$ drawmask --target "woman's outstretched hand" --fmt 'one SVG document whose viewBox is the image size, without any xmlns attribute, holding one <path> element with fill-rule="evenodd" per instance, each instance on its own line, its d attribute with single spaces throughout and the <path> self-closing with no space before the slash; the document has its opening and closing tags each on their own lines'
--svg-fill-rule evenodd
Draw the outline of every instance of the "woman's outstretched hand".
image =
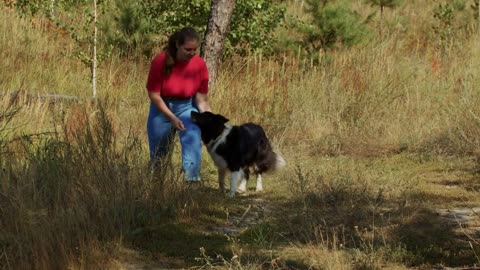
<svg viewBox="0 0 480 270">
<path fill-rule="evenodd" d="M 183 122 L 177 117 L 174 117 L 171 121 L 174 128 L 180 131 L 184 131 L 185 129 Z"/>
</svg>

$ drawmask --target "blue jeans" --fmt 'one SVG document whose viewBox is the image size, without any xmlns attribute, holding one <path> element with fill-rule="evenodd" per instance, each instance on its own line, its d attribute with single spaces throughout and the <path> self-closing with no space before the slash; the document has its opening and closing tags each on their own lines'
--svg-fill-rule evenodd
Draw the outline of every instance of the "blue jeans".
<svg viewBox="0 0 480 270">
<path fill-rule="evenodd" d="M 179 134 L 181 144 L 182 162 L 182 168 L 185 173 L 187 181 L 200 181 L 200 169 L 202 154 L 202 148 L 201 135 L 199 127 L 191 121 L 191 111 L 198 111 L 191 99 L 175 99 L 163 98 L 166 104 L 172 112 L 183 122 L 185 129 L 184 131 L 175 131 L 169 119 L 162 113 L 151 103 L 147 124 L 147 130 L 149 142 L 150 154 L 151 159 L 155 162 L 167 154 L 170 148 L 175 132 Z"/>
</svg>

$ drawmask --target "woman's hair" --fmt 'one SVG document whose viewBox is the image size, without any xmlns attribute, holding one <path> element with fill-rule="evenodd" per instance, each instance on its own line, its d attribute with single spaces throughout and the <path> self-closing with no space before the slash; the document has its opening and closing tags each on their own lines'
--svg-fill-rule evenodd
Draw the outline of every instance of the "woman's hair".
<svg viewBox="0 0 480 270">
<path fill-rule="evenodd" d="M 166 59 L 165 63 L 164 70 L 166 74 L 170 74 L 172 70 L 175 63 L 175 59 L 177 54 L 177 46 L 182 46 L 186 41 L 193 40 L 200 41 L 200 37 L 198 33 L 194 28 L 190 27 L 185 27 L 172 34 L 169 38 L 168 43 L 164 50 L 165 50 L 166 54 Z"/>
</svg>

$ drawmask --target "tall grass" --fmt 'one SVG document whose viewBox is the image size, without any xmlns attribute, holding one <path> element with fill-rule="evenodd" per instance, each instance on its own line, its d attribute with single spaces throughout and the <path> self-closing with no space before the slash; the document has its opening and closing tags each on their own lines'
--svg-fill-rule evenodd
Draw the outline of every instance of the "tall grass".
<svg viewBox="0 0 480 270">
<path fill-rule="evenodd" d="M 465 111 L 476 109 L 478 100 L 474 87 L 478 82 L 477 39 L 462 35 L 462 46 L 454 46 L 441 54 L 433 39 L 424 34 L 429 29 L 415 28 L 411 32 L 396 31 L 380 43 L 371 43 L 364 46 L 322 54 L 309 59 L 286 53 L 277 60 L 255 54 L 225 63 L 219 82 L 212 88 L 211 99 L 214 109 L 227 115 L 233 122 L 256 121 L 264 123 L 271 134 L 290 141 L 294 139 L 313 151 L 348 153 L 363 155 L 375 155 L 409 149 L 428 149 L 431 140 L 449 141 L 454 145 L 462 145 L 464 141 L 454 142 L 466 136 L 455 133 L 459 119 L 464 119 Z M 49 30 L 42 23 L 16 19 L 14 12 L 6 11 L 4 16 L 3 33 L 9 33 L 10 37 L 4 36 L 1 42 L 3 58 L 9 60 L 1 73 L 6 75 L 1 87 L 7 91 L 22 89 L 31 92 L 49 92 L 64 93 L 79 96 L 88 96 L 88 73 L 82 65 L 57 53 L 63 49 L 61 41 L 42 34 Z M 144 86 L 148 69 L 148 60 L 127 61 L 114 56 L 103 64 L 100 73 L 101 95 L 108 96 L 111 103 L 110 109 L 121 125 L 132 125 L 143 134 L 147 110 Z M 402 22 L 407 26 L 419 26 L 412 21 L 422 20 L 423 28 L 429 21 L 429 17 L 412 17 L 410 22 Z M 394 22 L 396 13 L 408 14 L 412 11 L 406 7 L 401 11 L 395 11 L 391 16 Z M 13 61 L 24 68 L 13 68 Z M 42 66 L 30 63 L 51 63 Z M 449 152 L 458 147 L 449 145 Z M 64 66 L 69 66 L 69 72 L 64 72 Z M 466 149 L 455 149 L 458 154 Z M 47 52 L 51 57 L 41 58 Z M 313 65 L 315 61 L 320 61 L 320 65 Z M 437 138 L 441 133 L 444 139 Z"/>
<path fill-rule="evenodd" d="M 403 182 L 390 175 L 374 174 L 364 166 L 344 162 L 341 156 L 360 157 L 381 157 L 404 152 L 416 154 L 479 155 L 480 115 L 479 107 L 480 41 L 474 36 L 459 35 L 453 45 L 441 48 L 429 34 L 431 22 L 427 12 L 418 15 L 417 9 L 431 10 L 431 6 L 423 0 L 387 13 L 389 28 L 382 41 L 305 57 L 304 53 L 285 53 L 275 58 L 268 58 L 259 53 L 227 60 L 222 67 L 219 80 L 211 90 L 210 99 L 214 110 L 227 116 L 233 124 L 248 121 L 260 122 L 264 126 L 275 147 L 280 149 L 289 161 L 311 161 L 311 167 L 320 169 L 309 178 L 292 167 L 284 175 L 284 180 L 299 179 L 298 183 L 283 181 L 298 196 L 290 199 L 304 207 L 306 212 L 285 222 L 299 241 L 311 242 L 310 256 L 331 257 L 330 261 L 322 262 L 301 259 L 312 268 L 351 269 L 346 251 L 339 248 L 341 227 L 349 227 L 352 244 L 375 243 L 359 250 L 368 257 L 354 256 L 358 263 L 376 268 L 383 259 L 397 252 L 387 252 L 379 260 L 369 247 L 391 247 L 369 231 L 361 237 L 353 230 L 354 226 L 368 227 L 383 206 L 406 211 L 404 198 L 413 198 L 411 176 L 403 176 Z M 208 205 L 189 204 L 193 209 L 184 209 L 191 199 L 180 185 L 178 170 L 172 169 L 160 178 L 149 170 L 145 124 L 148 105 L 144 87 L 150 60 L 142 59 L 130 60 L 114 56 L 100 66 L 99 91 L 102 100 L 99 104 L 89 101 L 88 70 L 80 63 L 61 54 L 73 49 L 46 21 L 20 18 L 11 10 L 2 8 L 0 30 L 0 56 L 4 61 L 1 67 L 0 134 L 0 266 L 7 269 L 89 269 L 109 264 L 108 252 L 115 252 L 115 245 L 125 241 L 140 228 L 145 228 L 182 215 L 193 215 L 194 210 Z M 53 102 L 32 97 L 35 93 L 58 93 L 80 97 L 79 102 Z M 341 157 L 336 164 L 318 166 L 312 161 L 323 156 Z M 320 217 L 339 211 L 327 224 Z M 336 241 L 322 241 L 333 230 Z M 283 255 L 288 257 L 297 250 L 293 247 Z"/>
<path fill-rule="evenodd" d="M 0 235 L 1 265 L 7 268 L 22 269 L 64 269 L 68 266 L 77 269 L 89 269 L 108 262 L 106 254 L 112 252 L 110 243 L 122 243 L 122 239 L 130 237 L 135 230 L 174 218 L 171 209 L 175 209 L 184 204 L 186 197 L 175 170 L 169 170 L 159 178 L 152 174 L 145 156 L 141 141 L 131 130 L 126 137 L 121 138 L 104 106 L 105 105 L 79 105 L 70 107 L 67 115 L 54 109 L 55 123 L 48 134 L 29 134 L 4 138 L 7 143 L 3 144 L 1 162 L 1 187 L 0 191 L 1 227 Z M 10 111 L 2 114 L 10 116 L 1 123 L 21 116 Z"/>
<path fill-rule="evenodd" d="M 433 150 L 426 146 L 440 135 L 451 141 L 451 145 L 435 145 L 441 148 L 455 148 L 455 154 L 463 154 L 465 149 L 453 147 L 464 142 L 456 132 L 459 124 L 458 119 L 464 119 L 465 111 L 476 110 L 478 99 L 474 86 L 479 80 L 477 75 L 478 66 L 470 59 L 475 59 L 477 43 L 475 39 L 467 40 L 464 47 L 450 51 L 448 57 L 442 58 L 436 54 L 433 47 L 419 48 L 413 51 L 398 47 L 393 37 L 379 45 L 374 44 L 326 55 L 319 67 L 301 59 L 288 57 L 278 61 L 262 59 L 261 55 L 254 55 L 227 67 L 212 95 L 212 101 L 218 110 L 230 116 L 235 121 L 255 120 L 266 124 L 274 134 L 280 135 L 290 142 L 303 143 L 314 152 L 327 153 L 334 151 L 364 155 L 375 155 L 403 150 Z"/>
</svg>

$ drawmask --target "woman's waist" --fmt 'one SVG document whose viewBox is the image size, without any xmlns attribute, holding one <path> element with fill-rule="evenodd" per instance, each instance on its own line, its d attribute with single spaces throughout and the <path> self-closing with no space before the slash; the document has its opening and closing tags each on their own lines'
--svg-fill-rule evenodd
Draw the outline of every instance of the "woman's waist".
<svg viewBox="0 0 480 270">
<path fill-rule="evenodd" d="M 166 96 L 162 95 L 161 98 L 166 102 L 187 102 L 192 101 L 192 98 L 194 97 L 190 97 L 174 96 Z"/>
<path fill-rule="evenodd" d="M 181 113 L 192 108 L 194 108 L 194 103 L 192 98 L 185 98 L 169 97 L 165 97 L 161 96 L 164 101 L 167 107 L 175 114 Z M 158 110 L 155 105 L 151 102 L 151 107 L 154 111 Z"/>
</svg>

